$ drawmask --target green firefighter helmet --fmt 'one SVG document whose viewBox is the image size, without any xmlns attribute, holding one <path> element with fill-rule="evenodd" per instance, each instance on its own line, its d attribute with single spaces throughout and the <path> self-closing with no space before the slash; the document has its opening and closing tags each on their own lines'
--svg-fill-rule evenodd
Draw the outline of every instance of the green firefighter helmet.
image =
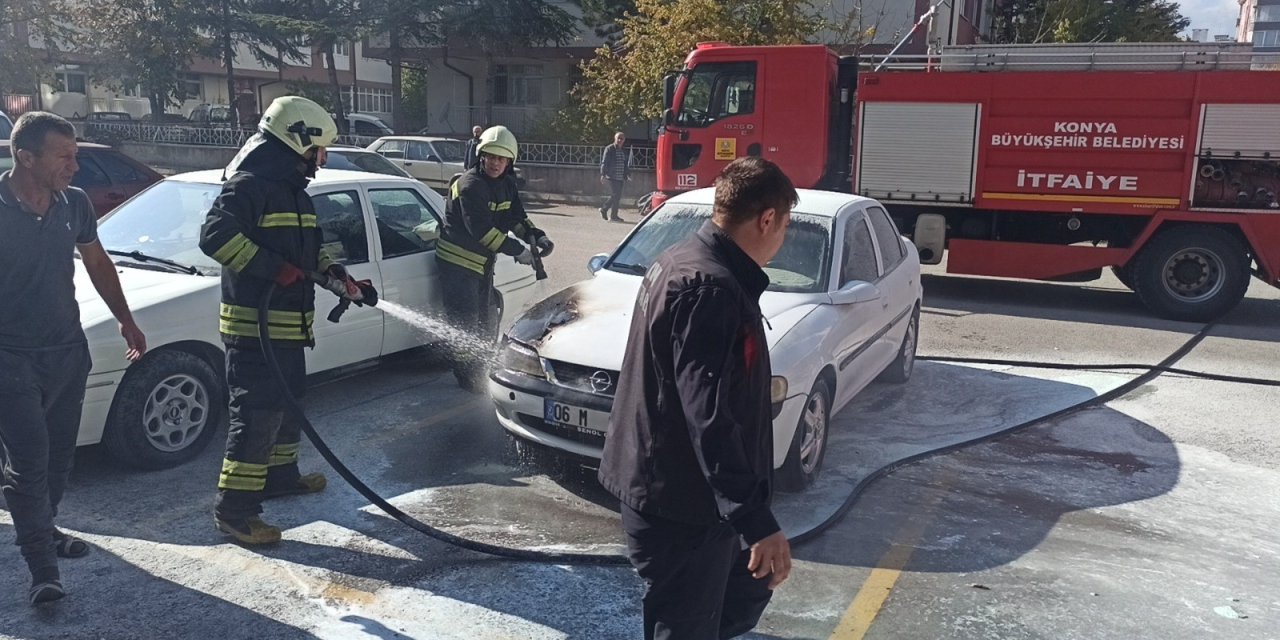
<svg viewBox="0 0 1280 640">
<path fill-rule="evenodd" d="M 332 117 L 323 107 L 311 100 L 297 96 L 284 96 L 274 100 L 265 111 L 259 124 L 259 130 L 282 141 L 298 154 L 303 155 L 309 150 L 316 147 L 327 147 L 333 144 L 338 136 L 338 128 Z"/>
<path fill-rule="evenodd" d="M 477 148 L 477 155 L 486 153 L 491 155 L 509 158 L 514 164 L 518 154 L 518 144 L 514 135 L 505 126 L 494 126 L 487 129 L 481 134 Z"/>
</svg>

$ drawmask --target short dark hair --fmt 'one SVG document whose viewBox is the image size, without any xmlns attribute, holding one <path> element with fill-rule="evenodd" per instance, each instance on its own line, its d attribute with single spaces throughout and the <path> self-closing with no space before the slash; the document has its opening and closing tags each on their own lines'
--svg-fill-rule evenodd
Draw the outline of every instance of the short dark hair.
<svg viewBox="0 0 1280 640">
<path fill-rule="evenodd" d="M 62 117 L 52 113 L 39 111 L 34 111 L 23 114 L 14 125 L 11 135 L 11 146 L 14 151 L 25 150 L 38 154 L 42 152 L 48 135 L 50 132 L 76 139 L 76 132 L 72 124 Z"/>
<path fill-rule="evenodd" d="M 746 156 L 733 161 L 722 170 L 715 182 L 714 217 L 725 226 L 735 226 L 754 219 L 770 208 L 787 212 L 798 203 L 798 194 L 792 182 L 775 163 L 755 156 Z"/>
</svg>

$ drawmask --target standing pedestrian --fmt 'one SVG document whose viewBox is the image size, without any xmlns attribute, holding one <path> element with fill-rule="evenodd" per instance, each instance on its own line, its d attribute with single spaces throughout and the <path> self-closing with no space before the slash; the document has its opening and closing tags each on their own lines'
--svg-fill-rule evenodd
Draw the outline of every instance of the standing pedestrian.
<svg viewBox="0 0 1280 640">
<path fill-rule="evenodd" d="M 613 143 L 603 148 L 600 169 L 600 183 L 609 185 L 611 194 L 609 199 L 598 209 L 603 219 L 620 222 L 619 211 L 620 203 L 625 182 L 629 180 L 630 160 L 630 155 L 625 146 L 625 135 L 622 131 L 614 134 Z"/>
<path fill-rule="evenodd" d="M 314 287 L 306 274 L 323 271 L 356 287 L 341 264 L 336 264 L 322 251 L 323 231 L 318 227 L 314 204 L 305 189 L 324 159 L 325 147 L 333 143 L 339 134 L 336 123 L 324 108 L 307 98 L 288 96 L 275 99 L 264 113 L 256 132 L 231 162 L 231 175 L 207 215 L 201 232 L 200 249 L 223 265 L 220 334 L 226 349 L 226 372 L 229 391 L 229 425 L 226 450 L 219 477 L 214 523 L 218 530 L 247 545 L 273 544 L 281 540 L 281 530 L 261 520 L 262 501 L 279 496 L 319 492 L 327 486 L 322 473 L 301 474 L 297 463 L 302 430 L 299 418 L 285 408 L 284 393 L 264 356 L 258 322 L 260 300 L 273 282 L 279 290 L 271 300 L 268 344 L 274 351 L 290 394 L 300 398 L 305 391 L 305 347 L 313 346 Z"/>
<path fill-rule="evenodd" d="M 535 251 L 542 257 L 550 256 L 555 244 L 529 218 L 523 207 L 513 168 L 518 156 L 518 139 L 504 126 L 494 126 L 484 131 L 476 148 L 479 163 L 451 184 L 443 228 L 436 252 L 439 279 L 446 316 L 451 325 L 470 336 L 471 345 L 458 345 L 451 357 L 455 377 L 464 391 L 481 392 L 485 383 L 487 354 L 475 352 L 474 346 L 492 344 L 497 337 L 499 302 L 493 283 L 494 265 L 499 255 L 511 256 L 518 264 L 533 265 Z"/>
<path fill-rule="evenodd" d="M 76 133 L 71 123 L 52 113 L 33 112 L 22 115 L 13 130 L 10 144 L 15 166 L 0 176 L 0 239 L 0 283 L 12 303 L 0 307 L 0 445 L 3 449 L 3 493 L 16 531 L 16 541 L 31 573 L 32 585 L 27 595 L 32 605 L 64 597 L 57 558 L 77 558 L 89 553 L 88 543 L 57 530 L 54 521 L 73 463 L 87 377 L 91 364 L 86 337 L 82 330 L 74 282 L 76 250 L 93 285 L 119 323 L 127 360 L 138 361 L 146 351 L 145 337 L 131 315 L 113 263 L 97 239 L 95 211 L 86 193 L 69 185 L 78 170 Z"/>
<path fill-rule="evenodd" d="M 643 615 L 646 640 L 730 638 L 750 631 L 758 621 L 777 586 L 787 579 L 791 566 L 790 547 L 771 510 L 773 455 L 770 362 L 758 299 L 770 282 L 762 267 L 780 250 L 798 193 L 776 164 L 753 156 L 731 162 L 716 180 L 713 217 L 700 230 L 659 256 L 648 270 L 638 295 L 599 472 L 601 484 L 621 501 L 621 517 L 630 559 L 645 584 Z"/>
<path fill-rule="evenodd" d="M 468 140 L 465 151 L 464 158 L 464 171 L 474 168 L 479 162 L 479 157 L 477 152 L 477 148 L 480 143 L 480 137 L 483 131 L 481 126 L 477 125 L 472 127 L 472 138 Z"/>
</svg>

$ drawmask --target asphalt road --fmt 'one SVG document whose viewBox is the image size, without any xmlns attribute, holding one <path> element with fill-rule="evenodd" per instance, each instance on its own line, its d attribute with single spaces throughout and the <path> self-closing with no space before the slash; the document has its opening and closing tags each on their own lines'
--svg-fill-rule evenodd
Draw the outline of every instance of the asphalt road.
<svg viewBox="0 0 1280 640">
<path fill-rule="evenodd" d="M 1280 638 L 1280 441 L 1273 416 L 1280 390 L 1164 375 L 1118 401 L 901 469 L 873 484 L 846 517 L 811 544 L 796 548 L 797 568 L 769 609 L 754 638 Z M 150 474 L 119 469 L 95 447 L 83 450 L 59 521 L 97 546 L 91 557 L 62 564 L 70 596 L 58 606 L 34 611 L 24 604 L 25 574 L 15 548 L 0 551 L 0 572 L 15 586 L 0 597 L 0 636 L 19 638 L 638 638 L 640 585 L 628 568 L 534 565 L 489 558 L 437 543 L 388 519 L 333 476 L 326 493 L 269 503 L 266 519 L 285 528 L 285 542 L 270 550 L 250 551 L 228 543 L 212 529 L 210 511 L 221 451 L 216 444 L 188 466 Z M 411 514 L 468 537 L 531 548 L 607 553 L 619 550 L 612 503 L 580 468 L 511 460 L 485 398 L 464 394 L 439 364 L 412 353 L 368 373 L 314 387 L 306 400 L 309 415 L 331 444 L 368 482 Z M 778 497 L 789 529 L 807 527 L 834 511 L 856 479 L 895 457 L 1005 428 L 1119 385 L 1136 373 L 976 367 L 923 363 L 907 385 L 873 385 L 837 417 L 822 484 L 803 494 Z M 1076 363 L 1157 362 L 1191 338 L 1201 327 L 1152 319 L 1116 281 L 1063 285 L 949 276 L 930 266 L 921 334 L 921 355 L 979 356 Z M 1280 377 L 1280 293 L 1256 283 L 1245 302 L 1178 366 L 1237 375 Z M 547 293 L 588 276 L 586 260 L 616 244 L 633 225 L 605 222 L 589 207 L 544 207 L 533 216 L 558 244 L 548 263 Z M 0 513 L 0 539 L 13 535 L 6 511 Z M 316 453 L 303 447 L 308 467 L 321 464 Z"/>
</svg>

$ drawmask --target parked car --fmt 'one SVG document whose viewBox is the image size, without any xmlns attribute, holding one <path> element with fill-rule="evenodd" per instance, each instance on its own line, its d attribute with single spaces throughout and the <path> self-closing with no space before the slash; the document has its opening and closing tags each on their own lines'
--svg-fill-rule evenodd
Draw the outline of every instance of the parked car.
<svg viewBox="0 0 1280 640">
<path fill-rule="evenodd" d="M 383 156 L 373 151 L 357 147 L 341 146 L 332 146 L 327 149 L 327 160 L 325 166 L 331 169 L 366 172 L 412 178 L 407 172 Z"/>
<path fill-rule="evenodd" d="M 112 135 L 114 131 L 110 126 L 101 125 L 110 125 L 129 124 L 133 122 L 131 114 L 124 112 L 94 112 L 85 116 L 82 132 L 83 138 L 90 141 L 106 143 L 110 138 L 117 137 Z"/>
<path fill-rule="evenodd" d="M 188 116 L 188 121 L 197 126 L 206 126 L 227 127 L 235 124 L 233 114 L 229 105 L 220 104 L 216 105 L 210 104 L 201 104 L 194 108 Z"/>
<path fill-rule="evenodd" d="M 816 479 L 824 458 L 831 417 L 877 377 L 904 383 L 913 372 L 922 296 L 919 259 L 913 244 L 902 239 L 883 206 L 873 199 L 831 192 L 802 190 L 780 253 L 764 268 L 772 283 L 761 298 L 773 372 L 774 461 L 780 486 L 795 491 Z M 651 262 L 667 248 L 694 234 L 711 217 L 714 189 L 700 189 L 672 198 L 637 226 L 613 253 L 592 257 L 589 266 L 593 276 L 535 305 L 508 330 L 489 388 L 499 422 L 512 437 L 587 459 L 600 458 L 638 288 Z"/>
<path fill-rule="evenodd" d="M 12 133 L 13 123 L 3 111 L 0 111 L 0 140 L 8 140 Z"/>
<path fill-rule="evenodd" d="M 77 156 L 79 168 L 72 181 L 72 185 L 85 190 L 94 206 L 96 214 L 100 218 L 131 197 L 164 178 L 149 167 L 108 146 L 80 141 Z M 14 165 L 9 141 L 0 141 L 0 172 L 6 171 Z"/>
<path fill-rule="evenodd" d="M 376 137 L 394 135 L 394 130 L 387 123 L 377 116 L 363 113 L 346 113 L 345 122 L 335 117 L 343 134 L 368 137 Z"/>
<path fill-rule="evenodd" d="M 218 330 L 221 267 L 197 247 L 202 221 L 221 188 L 223 171 L 209 170 L 170 177 L 132 199 L 100 222 L 99 235 L 103 246 L 114 255 L 126 296 L 151 349 L 140 362 L 129 364 L 115 320 L 81 268 L 76 273 L 77 296 L 93 362 L 78 440 L 80 446 L 102 442 L 109 453 L 128 464 L 148 468 L 170 467 L 192 458 L 206 445 L 225 413 L 224 356 Z M 444 206 L 442 197 L 409 178 L 321 169 L 309 187 L 328 254 L 346 266 L 354 278 L 371 280 L 384 299 L 423 311 L 440 308 L 434 253 Z M 315 331 L 318 345 L 307 354 L 309 374 L 330 371 L 422 345 L 431 338 L 374 308 L 352 306 L 337 325 L 323 319 L 337 299 L 318 289 Z M 509 313 L 504 321 L 524 308 L 536 286 L 532 270 L 503 259 L 495 268 L 495 282 Z"/>
<path fill-rule="evenodd" d="M 377 152 L 402 168 L 412 176 L 422 181 L 432 188 L 442 191 L 447 189 L 453 176 L 462 172 L 467 142 L 448 138 L 421 136 L 387 136 L 379 139 L 370 144 L 368 149 Z"/>
</svg>

